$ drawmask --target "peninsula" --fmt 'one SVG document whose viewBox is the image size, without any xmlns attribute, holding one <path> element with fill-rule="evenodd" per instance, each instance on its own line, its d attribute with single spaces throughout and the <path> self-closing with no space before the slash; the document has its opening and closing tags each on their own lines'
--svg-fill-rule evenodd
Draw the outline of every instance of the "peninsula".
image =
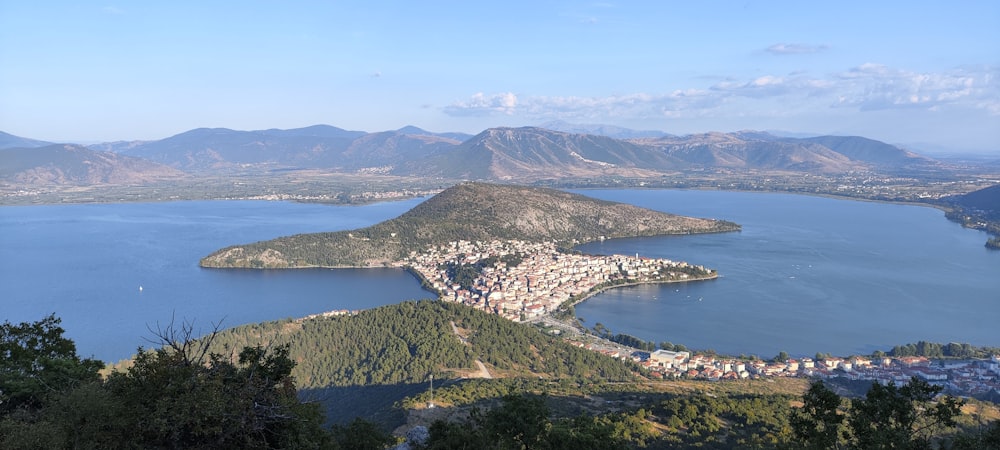
<svg viewBox="0 0 1000 450">
<path fill-rule="evenodd" d="M 717 277 L 715 270 L 680 262 L 621 255 L 605 256 L 579 255 L 570 249 L 582 243 L 614 238 L 738 231 L 741 226 L 727 221 L 685 217 L 545 188 L 479 183 L 463 183 L 445 190 L 398 217 L 363 229 L 325 233 L 303 234 L 221 249 L 201 260 L 201 267 L 275 269 L 320 267 L 335 268 L 358 267 L 406 267 L 420 278 L 425 288 L 438 293 L 439 297 L 499 314 L 516 321 L 554 312 L 563 303 L 577 301 L 602 288 L 637 283 L 689 281 Z"/>
</svg>

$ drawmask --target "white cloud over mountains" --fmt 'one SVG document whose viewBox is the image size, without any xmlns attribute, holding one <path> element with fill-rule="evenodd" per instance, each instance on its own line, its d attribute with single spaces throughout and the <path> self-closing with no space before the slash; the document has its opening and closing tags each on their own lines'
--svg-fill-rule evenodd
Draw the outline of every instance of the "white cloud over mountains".
<svg viewBox="0 0 1000 450">
<path fill-rule="evenodd" d="M 1000 68 L 985 66 L 958 69 L 942 73 L 919 73 L 900 70 L 876 64 L 865 64 L 838 75 L 839 83 L 845 87 L 840 92 L 836 106 L 845 107 L 856 107 L 863 111 L 899 108 L 913 108 L 936 109 L 942 107 L 962 107 L 985 110 L 992 115 L 1000 115 Z"/>
<path fill-rule="evenodd" d="M 495 114 L 513 114 L 518 105 L 518 100 L 516 95 L 509 92 L 489 95 L 479 92 L 470 97 L 468 100 L 456 102 L 445 108 L 444 113 L 455 116 L 485 116 Z"/>
<path fill-rule="evenodd" d="M 883 65 L 867 63 L 842 72 L 817 77 L 802 73 L 762 76 L 751 79 L 730 79 L 703 87 L 689 87 L 665 93 L 640 93 L 600 97 L 570 96 L 518 96 L 510 92 L 488 95 L 479 92 L 467 100 L 454 103 L 443 109 L 446 114 L 456 116 L 520 115 L 528 119 L 633 118 L 665 117 L 672 118 L 710 117 L 735 114 L 746 116 L 762 115 L 765 110 L 812 110 L 854 108 L 858 111 L 917 108 L 932 111 L 942 108 L 953 108 L 984 111 L 991 115 L 1000 115 L 1000 68 L 991 66 L 964 67 L 941 73 L 922 73 L 891 68 Z M 772 108 L 779 103 L 783 108 Z"/>
</svg>

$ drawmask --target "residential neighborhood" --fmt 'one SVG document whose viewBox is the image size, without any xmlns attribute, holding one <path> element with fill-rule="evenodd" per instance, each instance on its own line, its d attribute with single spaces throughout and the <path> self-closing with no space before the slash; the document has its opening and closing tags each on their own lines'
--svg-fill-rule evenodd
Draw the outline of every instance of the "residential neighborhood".
<svg viewBox="0 0 1000 450">
<path fill-rule="evenodd" d="M 993 355 L 988 359 L 931 359 L 920 356 L 893 357 L 889 356 L 878 358 L 858 356 L 846 358 L 829 356 L 821 359 L 803 358 L 780 361 L 749 360 L 679 351 L 660 350 L 648 352 L 607 342 L 592 342 L 572 341 L 575 345 L 626 361 L 633 361 L 646 369 L 650 378 L 661 379 L 687 378 L 716 381 L 723 380 L 754 379 L 769 377 L 803 377 L 823 379 L 839 378 L 877 382 L 885 385 L 891 381 L 900 386 L 915 377 L 945 388 L 944 392 L 960 396 L 978 396 L 994 391 L 1000 394 L 1000 355 Z"/>
<path fill-rule="evenodd" d="M 441 300 L 462 303 L 519 322 L 529 320 L 552 313 L 567 301 L 580 300 L 606 287 L 640 283 L 689 281 L 716 277 L 716 272 L 707 268 L 667 259 L 617 255 L 607 256 L 587 255 L 560 251 L 555 242 L 532 243 L 515 240 L 485 242 L 454 241 L 447 244 L 430 248 L 421 253 L 413 252 L 408 257 L 409 268 L 418 274 L 427 288 L 437 292 Z M 475 278 L 464 284 L 454 278 L 448 267 L 475 267 Z"/>
</svg>

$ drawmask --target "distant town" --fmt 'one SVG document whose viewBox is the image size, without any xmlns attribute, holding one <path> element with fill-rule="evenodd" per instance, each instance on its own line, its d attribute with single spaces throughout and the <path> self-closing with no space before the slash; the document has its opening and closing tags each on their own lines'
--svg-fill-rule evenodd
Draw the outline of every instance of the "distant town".
<svg viewBox="0 0 1000 450">
<path fill-rule="evenodd" d="M 772 377 L 804 377 L 824 379 L 841 378 L 902 385 L 914 377 L 945 388 L 945 392 L 963 396 L 975 396 L 993 391 L 1000 392 L 1000 355 L 992 355 L 990 359 L 934 360 L 921 356 L 893 357 L 888 356 L 879 358 L 856 356 L 848 358 L 830 357 L 815 360 L 811 358 L 789 359 L 782 361 L 746 360 L 708 355 L 693 354 L 687 351 L 674 351 L 660 350 L 649 352 L 594 343 L 588 344 L 576 341 L 576 345 L 619 359 L 634 361 L 646 369 L 649 376 L 655 379 L 668 379 L 681 378 L 710 380 L 714 381 Z"/>
<path fill-rule="evenodd" d="M 716 271 L 700 266 L 658 258 L 647 258 L 639 256 L 596 256 L 560 251 L 555 242 L 533 243 L 515 240 L 485 242 L 454 241 L 447 244 L 430 248 L 423 252 L 411 252 L 408 259 L 409 268 L 421 277 L 425 287 L 438 293 L 440 299 L 460 303 L 495 314 L 516 322 L 531 320 L 556 311 L 565 304 L 581 300 L 606 287 L 643 283 L 683 282 L 717 277 Z"/>
</svg>

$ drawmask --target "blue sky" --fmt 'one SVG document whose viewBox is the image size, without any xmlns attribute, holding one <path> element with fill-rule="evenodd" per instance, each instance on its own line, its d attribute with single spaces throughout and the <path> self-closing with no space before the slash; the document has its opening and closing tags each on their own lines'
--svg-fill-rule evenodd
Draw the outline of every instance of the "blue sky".
<svg viewBox="0 0 1000 450">
<path fill-rule="evenodd" d="M 117 2 L 0 0 L 0 131 L 42 140 L 84 142 L 164 138 L 193 128 L 218 127 L 247 130 L 328 124 L 352 130 L 381 131 L 413 125 L 430 130 L 476 133 L 490 127 L 535 125 L 554 120 L 660 130 L 677 134 L 748 129 L 866 136 L 921 151 L 1000 153 L 1000 1 L 925 2 L 679 1 L 561 2 L 325 1 L 321 2 L 227 1 Z"/>
</svg>

